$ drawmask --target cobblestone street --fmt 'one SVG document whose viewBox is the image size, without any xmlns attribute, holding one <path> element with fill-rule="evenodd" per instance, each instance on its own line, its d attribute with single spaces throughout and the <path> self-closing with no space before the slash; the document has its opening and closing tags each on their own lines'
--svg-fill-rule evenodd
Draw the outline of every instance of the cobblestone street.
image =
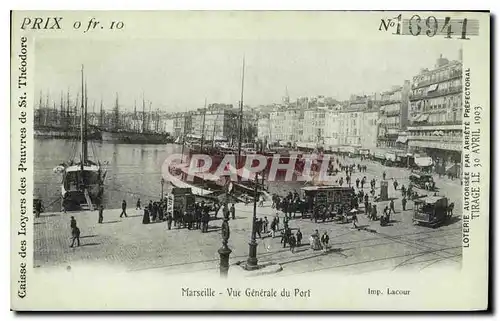
<svg viewBox="0 0 500 321">
<path fill-rule="evenodd" d="M 389 196 L 396 198 L 396 214 L 391 215 L 392 222 L 389 226 L 381 227 L 378 221 L 369 221 L 364 214 L 358 215 L 360 230 L 352 228 L 352 224 L 343 224 L 331 222 L 313 222 L 309 219 L 292 219 L 289 224 L 293 230 L 300 228 L 304 236 L 303 243 L 308 243 L 309 237 L 316 228 L 321 234 L 325 231 L 329 232 L 331 249 L 326 253 L 311 250 L 307 244 L 300 247 L 294 253 L 280 244 L 280 237 L 272 238 L 268 237 L 258 240 L 258 263 L 280 263 L 284 268 L 277 276 L 326 271 L 348 273 L 362 273 L 380 270 L 423 269 L 441 266 L 461 268 L 461 227 L 459 218 L 461 205 L 461 187 L 459 181 L 435 178 L 439 193 L 448 197 L 458 211 L 450 222 L 435 229 L 412 224 L 412 201 L 408 202 L 407 211 L 402 211 L 399 190 L 395 191 L 390 180 L 395 177 L 400 184 L 408 185 L 408 169 L 387 168 L 373 162 L 363 162 L 369 166 L 366 173 L 353 173 L 353 181 L 358 177 L 367 176 L 368 180 L 375 176 L 378 185 L 384 169 L 389 181 Z M 166 223 L 142 224 L 142 211 L 128 210 L 129 218 L 119 218 L 120 210 L 104 210 L 104 224 L 97 224 L 97 212 L 45 213 L 35 221 L 35 267 L 42 268 L 79 263 L 119 265 L 131 271 L 146 271 L 154 269 L 172 273 L 205 272 L 213 270 L 214 275 L 218 273 L 219 256 L 217 252 L 221 245 L 220 220 L 210 221 L 209 233 L 202 234 L 200 230 L 177 229 L 167 230 Z M 246 260 L 251 229 L 252 205 L 236 204 L 236 220 L 230 220 L 231 234 L 228 247 L 232 248 L 230 273 L 236 269 L 235 263 Z M 70 234 L 69 220 L 73 214 L 81 231 L 81 247 L 70 248 Z M 270 220 L 276 213 L 269 202 L 257 209 L 258 217 L 266 216 Z M 380 213 L 387 202 L 379 202 L 377 206 Z M 369 189 L 365 184 L 365 192 Z"/>
</svg>

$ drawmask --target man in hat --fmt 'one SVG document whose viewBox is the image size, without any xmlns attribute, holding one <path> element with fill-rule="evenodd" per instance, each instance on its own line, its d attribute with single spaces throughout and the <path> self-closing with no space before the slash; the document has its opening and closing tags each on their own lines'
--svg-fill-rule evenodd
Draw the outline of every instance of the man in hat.
<svg viewBox="0 0 500 321">
<path fill-rule="evenodd" d="M 126 210 L 127 204 L 125 200 L 123 200 L 122 203 L 122 211 L 120 215 L 120 217 L 121 219 L 124 214 L 126 218 L 127 217 L 128 217 L 126 213 Z"/>
<path fill-rule="evenodd" d="M 235 216 L 235 205 L 233 202 L 232 205 L 230 209 L 231 216 L 234 221 L 236 217 Z"/>
<path fill-rule="evenodd" d="M 103 223 L 103 209 L 104 209 L 103 205 L 100 205 L 98 213 L 99 217 L 98 215 L 98 223 L 101 224 Z"/>
<path fill-rule="evenodd" d="M 76 240 L 77 242 L 77 246 L 80 246 L 80 231 L 78 227 L 77 228 L 77 223 L 74 217 L 75 216 L 71 216 L 70 226 L 72 235 L 72 242 L 70 246 L 71 247 L 73 247 L 75 242 Z"/>
</svg>

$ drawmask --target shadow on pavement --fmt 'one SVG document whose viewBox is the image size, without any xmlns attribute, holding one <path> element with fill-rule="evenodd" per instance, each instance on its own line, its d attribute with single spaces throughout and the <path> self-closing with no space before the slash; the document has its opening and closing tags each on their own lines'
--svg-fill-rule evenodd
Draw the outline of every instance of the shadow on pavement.
<svg viewBox="0 0 500 321">
<path fill-rule="evenodd" d="M 45 217 L 49 217 L 60 216 L 60 214 L 51 214 L 43 215 L 43 213 L 40 217 L 40 218 Z"/>
<path fill-rule="evenodd" d="M 84 236 L 80 236 L 81 239 L 84 238 L 96 237 L 99 235 L 88 235 Z"/>
<path fill-rule="evenodd" d="M 443 222 L 440 226 L 442 227 L 450 225 L 455 223 L 461 220 L 462 219 L 458 216 L 452 216 L 451 218 Z"/>
<path fill-rule="evenodd" d="M 93 246 L 100 245 L 100 243 L 85 243 L 87 244 L 82 244 L 81 247 L 88 246 Z"/>
<path fill-rule="evenodd" d="M 104 222 L 101 224 L 109 224 L 121 222 L 122 221 L 116 220 L 114 221 L 110 221 Z"/>
</svg>

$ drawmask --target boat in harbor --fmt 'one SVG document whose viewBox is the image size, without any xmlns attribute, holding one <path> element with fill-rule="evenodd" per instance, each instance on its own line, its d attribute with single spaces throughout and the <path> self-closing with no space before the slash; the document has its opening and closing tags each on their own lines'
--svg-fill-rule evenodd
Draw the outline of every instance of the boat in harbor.
<svg viewBox="0 0 500 321">
<path fill-rule="evenodd" d="M 63 175 L 61 187 L 62 199 L 62 207 L 63 211 L 80 210 L 93 210 L 95 206 L 100 204 L 104 191 L 104 183 L 106 171 L 101 168 L 101 163 L 95 159 L 91 160 L 88 153 L 87 109 L 87 91 L 84 83 L 83 66 L 82 67 L 82 95 L 81 112 L 80 135 L 80 141 L 81 147 L 79 160 L 75 161 L 75 155 L 72 155 L 72 159 L 67 163 L 63 163 L 55 168 Z M 74 151 L 76 155 L 76 147 L 77 142 L 75 140 L 75 146 Z"/>
<path fill-rule="evenodd" d="M 162 133 L 158 131 L 153 131 L 149 130 L 145 119 L 152 117 L 146 117 L 145 108 L 145 102 L 143 98 L 142 127 L 135 130 L 128 129 L 123 126 L 120 126 L 119 115 L 118 94 L 115 103 L 113 124 L 112 128 L 101 128 L 101 141 L 128 144 L 162 144 L 173 143 L 174 139 L 167 133 Z"/>
</svg>

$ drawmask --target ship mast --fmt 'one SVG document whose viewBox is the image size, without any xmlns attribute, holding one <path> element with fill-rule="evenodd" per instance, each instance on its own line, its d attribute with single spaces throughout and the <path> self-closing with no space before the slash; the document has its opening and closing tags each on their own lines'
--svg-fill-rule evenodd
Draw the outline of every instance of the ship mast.
<svg viewBox="0 0 500 321">
<path fill-rule="evenodd" d="M 212 148 L 216 147 L 215 146 L 215 140 L 216 126 L 217 120 L 218 122 L 219 115 L 217 112 L 214 120 L 214 123 L 212 135 Z"/>
<path fill-rule="evenodd" d="M 84 120 L 84 150 L 83 148 L 84 154 L 84 161 L 86 162 L 88 158 L 88 147 L 87 143 L 88 137 L 88 130 L 87 125 L 88 121 L 87 114 L 88 108 L 87 103 L 88 105 L 87 85 L 86 80 L 85 83 L 85 95 L 84 114 L 83 116 Z"/>
<path fill-rule="evenodd" d="M 242 136 L 242 132 L 243 126 L 242 122 L 243 120 L 243 109 L 244 101 L 243 103 L 244 93 L 244 87 L 245 67 L 245 57 L 243 57 L 242 75 L 241 90 L 240 106 L 239 123 L 239 130 L 238 151 L 238 164 L 240 163 L 241 157 Z"/>
<path fill-rule="evenodd" d="M 181 160 L 181 164 L 182 164 L 184 157 L 185 142 L 186 138 L 187 128 L 187 116 L 185 112 L 184 117 L 184 126 L 183 137 L 182 148 L 181 155 L 182 153 Z"/>
<path fill-rule="evenodd" d="M 203 115 L 202 128 L 201 138 L 200 151 L 201 153 L 203 151 L 204 139 L 205 135 L 205 121 L 207 109 L 207 100 L 205 97 L 204 111 Z"/>
<path fill-rule="evenodd" d="M 118 97 L 118 93 L 116 93 L 116 97 L 114 111 L 114 122 L 113 126 L 114 126 L 113 130 L 116 131 L 118 131 L 119 127 L 119 110 Z"/>
<path fill-rule="evenodd" d="M 143 93 L 142 110 L 142 131 L 144 134 L 146 130 L 145 129 L 145 121 L 146 123 L 145 116 L 145 106 L 144 91 Z"/>
<path fill-rule="evenodd" d="M 67 93 L 66 105 L 66 109 L 65 124 L 65 128 L 68 132 L 71 131 L 70 128 L 71 121 L 70 114 L 70 98 L 69 87 Z"/>
<path fill-rule="evenodd" d="M 99 125 L 101 128 L 102 129 L 104 122 L 103 105 L 102 97 L 101 95 L 100 110 L 100 118 Z"/>
<path fill-rule="evenodd" d="M 84 116 L 83 118 L 84 113 L 85 103 L 84 104 L 85 99 L 85 95 L 84 74 L 84 67 L 82 64 L 81 75 L 82 95 L 81 106 L 80 127 L 81 150 L 81 160 L 80 164 L 82 173 L 84 171 L 85 151 L 85 147 L 84 128 Z M 82 178 L 83 180 L 83 175 Z"/>
</svg>

